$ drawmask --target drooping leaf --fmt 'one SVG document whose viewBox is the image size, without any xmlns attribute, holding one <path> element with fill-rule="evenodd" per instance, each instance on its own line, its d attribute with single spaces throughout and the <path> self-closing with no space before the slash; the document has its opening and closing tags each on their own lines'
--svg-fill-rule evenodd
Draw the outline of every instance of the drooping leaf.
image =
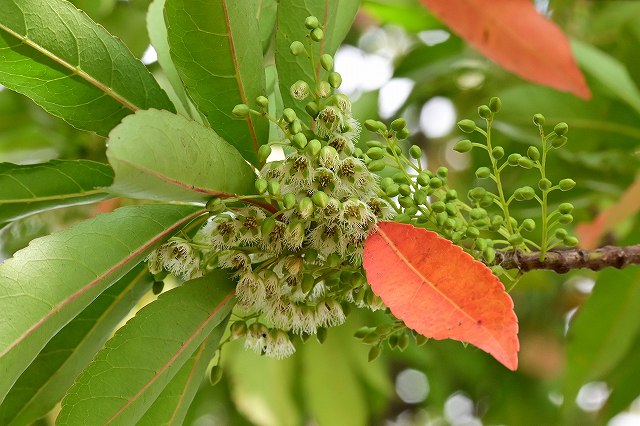
<svg viewBox="0 0 640 426">
<path fill-rule="evenodd" d="M 261 0 L 259 3 L 259 10 L 257 15 L 259 24 L 262 48 L 263 52 L 267 51 L 271 43 L 275 29 L 276 18 L 277 14 L 278 0 Z"/>
<path fill-rule="evenodd" d="M 62 398 L 75 379 L 108 339 L 113 330 L 150 288 L 152 280 L 144 265 L 140 264 L 102 294 L 89 306 L 52 338 L 20 377 L 0 407 L 0 425 L 19 425 L 30 424 L 50 411 Z"/>
<path fill-rule="evenodd" d="M 328 0 L 324 1 L 306 0 L 280 0 L 278 8 L 275 59 L 278 72 L 280 88 L 285 105 L 292 105 L 300 117 L 307 117 L 304 107 L 304 103 L 293 99 L 290 92 L 291 86 L 298 80 L 304 80 L 313 88 L 319 79 L 320 73 L 324 72 L 320 66 L 318 59 L 324 53 L 334 55 L 352 25 L 361 0 Z M 293 41 L 301 41 L 307 48 L 309 31 L 304 24 L 305 18 L 312 15 L 316 16 L 320 22 L 324 31 L 324 39 L 319 43 L 312 44 L 317 66 L 313 71 L 308 58 L 304 55 L 294 56 L 290 50 L 290 46 Z"/>
<path fill-rule="evenodd" d="M 53 160 L 47 163 L 30 165 L 19 165 L 8 163 L 0 163 L 0 223 L 11 221 L 42 211 L 59 207 L 90 203 L 110 197 L 103 188 L 109 186 L 113 180 L 113 172 L 108 165 L 86 160 L 65 161 L 61 160 Z"/>
<path fill-rule="evenodd" d="M 573 57 L 569 42 L 558 26 L 537 12 L 533 3 L 528 0 L 505 0 L 498 2 L 487 2 L 483 0 L 451 0 L 444 2 L 437 0 L 421 0 L 426 7 L 454 31 L 489 58 L 508 70 L 528 80 L 572 93 L 587 100 L 590 96 L 590 91 Z"/>
<path fill-rule="evenodd" d="M 204 375 L 224 333 L 227 323 L 228 316 L 213 331 L 187 361 L 162 392 L 142 418 L 136 426 L 182 425 L 189 408 L 203 380 Z"/>
<path fill-rule="evenodd" d="M 427 337 L 437 339 L 452 339 L 470 343 L 487 352 L 508 368 L 514 371 L 517 367 L 517 354 L 519 347 L 517 336 L 518 326 L 511 299 L 500 282 L 485 265 L 475 260 L 458 246 L 430 231 L 409 225 L 390 222 L 381 222 L 377 231 L 366 239 L 364 254 L 364 265 L 371 288 L 384 302 L 395 316 L 404 321 L 407 326 Z"/>
<path fill-rule="evenodd" d="M 604 375 L 614 370 L 627 353 L 640 332 L 640 322 L 638 315 L 640 308 L 640 270 L 632 267 L 621 271 L 609 269 L 601 272 L 591 295 L 575 315 L 568 332 L 567 369 L 564 384 L 564 397 L 568 404 L 572 404 L 581 386 L 590 381 L 602 379 Z"/>
<path fill-rule="evenodd" d="M 140 109 L 155 108 L 175 111 L 167 96 L 141 62 L 133 56 L 122 42 L 115 38 L 68 2 L 63 0 L 4 0 L 0 9 L 0 84 L 24 94 L 53 115 L 61 118 L 77 128 L 92 131 L 104 136 L 125 116 Z"/>
<path fill-rule="evenodd" d="M 234 147 L 228 144 L 212 130 L 184 117 L 166 111 L 148 110 L 139 112 L 126 118 L 110 133 L 107 148 L 107 155 L 115 173 L 115 179 L 111 191 L 131 197 L 169 201 L 202 201 L 215 195 L 236 194 L 246 194 L 254 191 L 255 173 Z"/>
<path fill-rule="evenodd" d="M 0 264 L 0 310 L 4 319 L 0 323 L 0 401 L 2 401 L 13 384 L 50 339 L 106 289 L 123 276 L 144 258 L 152 249 L 202 212 L 194 206 L 164 205 L 142 205 L 120 209 L 112 213 L 101 215 L 49 236 L 33 240 L 27 248 L 16 253 L 14 257 Z"/>
<path fill-rule="evenodd" d="M 205 116 L 214 130 L 235 147 L 250 163 L 257 164 L 257 151 L 260 145 L 267 142 L 268 124 L 266 120 L 250 115 L 243 119 L 236 118 L 231 112 L 236 104 L 244 103 L 256 108 L 256 97 L 265 95 L 265 82 L 261 43 L 257 17 L 257 0 L 236 1 L 224 0 L 166 0 L 165 11 L 170 52 L 179 74 L 196 106 Z"/>
<path fill-rule="evenodd" d="M 628 408 L 638 396 L 640 393 L 640 363 L 637 362 L 640 357 L 640 335 L 637 335 L 632 345 L 625 356 L 607 376 L 605 380 L 612 390 L 603 409 L 599 412 L 601 420 L 608 420 L 615 415 Z"/>
<path fill-rule="evenodd" d="M 120 329 L 93 361 L 81 374 L 62 402 L 62 409 L 56 421 L 60 425 L 97 424 L 136 424 L 209 334 L 229 315 L 234 304 L 234 284 L 225 271 L 218 270 L 208 275 L 188 282 L 177 288 L 162 294 L 157 300 L 141 309 L 133 319 Z"/>
</svg>

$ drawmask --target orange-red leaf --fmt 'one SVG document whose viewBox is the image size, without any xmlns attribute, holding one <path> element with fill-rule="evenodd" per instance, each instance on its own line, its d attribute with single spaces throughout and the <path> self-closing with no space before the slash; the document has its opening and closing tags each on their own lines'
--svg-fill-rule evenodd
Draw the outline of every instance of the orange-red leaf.
<svg viewBox="0 0 640 426">
<path fill-rule="evenodd" d="M 572 93 L 584 99 L 589 99 L 591 94 L 583 76 L 576 64 L 567 38 L 557 26 L 537 12 L 531 0 L 446 0 L 421 0 L 426 7 L 454 31 L 488 57 L 506 69 L 528 80 Z"/>
<path fill-rule="evenodd" d="M 514 371 L 517 367 L 519 344 L 517 336 L 518 325 L 512 301 L 501 283 L 484 264 L 475 260 L 458 246 L 430 231 L 409 225 L 392 222 L 380 222 L 378 231 L 367 238 L 364 251 L 364 267 L 372 289 L 390 309 L 392 313 L 409 327 L 427 337 L 438 339 L 448 338 L 469 343 L 487 352 L 508 368 Z"/>
</svg>

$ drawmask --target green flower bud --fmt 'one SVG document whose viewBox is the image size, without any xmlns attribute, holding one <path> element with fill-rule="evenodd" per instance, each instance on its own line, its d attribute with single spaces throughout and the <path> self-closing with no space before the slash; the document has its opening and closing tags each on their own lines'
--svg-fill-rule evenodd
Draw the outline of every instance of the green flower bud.
<svg viewBox="0 0 640 426">
<path fill-rule="evenodd" d="M 434 189 L 440 188 L 443 184 L 442 179 L 441 179 L 437 177 L 433 177 L 429 182 L 429 186 Z"/>
<path fill-rule="evenodd" d="M 436 172 L 437 176 L 441 178 L 446 178 L 448 175 L 448 170 L 446 167 L 442 166 L 443 167 L 439 167 Z"/>
<path fill-rule="evenodd" d="M 488 246 L 487 244 L 487 240 L 479 238 L 475 241 L 475 246 L 477 250 L 483 251 Z"/>
<path fill-rule="evenodd" d="M 405 196 L 407 196 L 411 194 L 412 192 L 411 187 L 407 184 L 401 184 L 399 188 L 399 191 L 400 195 Z"/>
<path fill-rule="evenodd" d="M 322 145 L 320 141 L 316 139 L 311 139 L 313 140 L 309 141 L 306 147 L 306 151 L 314 157 L 317 156 L 320 151 L 322 147 Z"/>
<path fill-rule="evenodd" d="M 493 199 L 489 193 L 485 194 L 479 202 L 479 205 L 482 207 L 489 207 L 493 205 Z"/>
<path fill-rule="evenodd" d="M 308 83 L 302 80 L 299 80 L 291 86 L 290 91 L 292 97 L 297 100 L 303 100 L 308 97 L 310 93 L 310 89 Z"/>
<path fill-rule="evenodd" d="M 461 131 L 467 133 L 471 133 L 476 130 L 476 125 L 474 121 L 469 119 L 464 119 L 460 121 L 457 124 Z"/>
<path fill-rule="evenodd" d="M 534 164 L 532 160 L 526 157 L 520 157 L 517 162 L 519 166 L 526 169 L 530 169 L 532 168 Z"/>
<path fill-rule="evenodd" d="M 297 116 L 294 110 L 290 108 L 285 108 L 283 111 L 283 117 L 286 122 L 291 123 L 297 118 Z"/>
<path fill-rule="evenodd" d="M 559 136 L 564 136 L 568 131 L 568 127 L 567 123 L 563 122 L 559 123 L 554 127 L 554 133 L 555 133 Z"/>
<path fill-rule="evenodd" d="M 393 179 L 390 177 L 386 177 L 381 180 L 380 185 L 381 189 L 385 190 L 387 188 L 394 183 Z"/>
<path fill-rule="evenodd" d="M 573 216 L 570 214 L 564 214 L 559 217 L 558 222 L 565 225 L 571 223 L 573 220 Z"/>
<path fill-rule="evenodd" d="M 478 208 L 480 207 L 476 208 L 473 208 L 469 213 L 470 218 L 475 220 L 487 217 L 487 211 L 483 208 Z"/>
<path fill-rule="evenodd" d="M 256 180 L 254 185 L 258 193 L 258 194 L 262 194 L 266 191 L 268 186 L 268 182 L 264 179 L 261 178 Z"/>
<path fill-rule="evenodd" d="M 468 194 L 470 199 L 473 200 L 479 200 L 483 198 L 486 194 L 487 192 L 485 188 L 479 187 L 474 187 L 476 188 L 471 189 Z"/>
<path fill-rule="evenodd" d="M 514 191 L 514 198 L 519 201 L 524 201 L 533 199 L 535 195 L 535 191 L 532 187 L 528 186 L 524 186 L 524 187 L 519 188 Z"/>
<path fill-rule="evenodd" d="M 576 246 L 578 243 L 579 242 L 577 238 L 573 236 L 566 236 L 568 237 L 564 238 L 563 243 L 568 246 Z"/>
<path fill-rule="evenodd" d="M 571 203 L 563 203 L 558 206 L 558 211 L 562 214 L 569 214 L 573 211 L 574 207 Z"/>
<path fill-rule="evenodd" d="M 469 238 L 474 239 L 476 238 L 480 235 L 480 231 L 475 227 L 472 226 L 468 227 L 465 233 L 465 235 Z"/>
<path fill-rule="evenodd" d="M 373 330 L 371 327 L 368 327 L 364 326 L 360 328 L 354 333 L 354 337 L 357 339 L 362 339 L 366 336 L 370 334 Z"/>
<path fill-rule="evenodd" d="M 532 219 L 528 218 L 529 219 L 525 219 L 522 223 L 522 229 L 527 232 L 530 232 L 534 230 L 536 226 L 535 223 L 536 222 Z"/>
<path fill-rule="evenodd" d="M 330 83 L 326 81 L 320 81 L 317 86 L 316 89 L 316 93 L 319 97 L 324 98 L 330 95 L 332 91 L 331 87 L 332 87 Z"/>
<path fill-rule="evenodd" d="M 306 50 L 302 42 L 298 41 L 295 41 L 291 43 L 290 48 L 291 53 L 296 56 L 301 55 L 301 54 L 306 52 Z"/>
<path fill-rule="evenodd" d="M 304 273 L 301 282 L 301 288 L 302 292 L 306 294 L 310 292 L 313 288 L 315 283 L 315 280 L 312 274 L 306 273 Z"/>
<path fill-rule="evenodd" d="M 395 145 L 393 146 L 388 146 L 385 148 L 388 153 L 392 155 L 395 153 L 396 154 L 399 156 L 401 156 L 403 155 L 401 146 Z"/>
<path fill-rule="evenodd" d="M 220 198 L 216 197 L 209 200 L 206 205 L 207 210 L 212 213 L 217 214 L 222 212 L 227 209 L 225 204 Z"/>
<path fill-rule="evenodd" d="M 444 223 L 444 227 L 448 229 L 452 229 L 455 227 L 456 223 L 456 222 L 454 219 L 450 218 L 447 219 L 446 219 Z"/>
<path fill-rule="evenodd" d="M 410 132 L 409 131 L 406 127 L 396 132 L 396 138 L 399 140 L 403 140 L 409 137 L 410 136 Z"/>
<path fill-rule="evenodd" d="M 381 355 L 382 351 L 382 350 L 381 346 L 377 345 L 376 346 L 372 346 L 368 354 L 368 361 L 371 362 L 375 360 Z"/>
<path fill-rule="evenodd" d="M 499 146 L 497 146 L 492 149 L 492 156 L 496 159 L 501 159 L 504 155 L 505 153 L 503 147 Z"/>
<path fill-rule="evenodd" d="M 399 193 L 399 186 L 396 182 L 385 189 L 384 191 L 387 196 L 392 198 L 393 197 L 397 196 Z"/>
<path fill-rule="evenodd" d="M 518 233 L 517 233 L 510 236 L 509 235 L 508 241 L 511 245 L 516 246 L 522 244 L 524 240 L 522 236 Z"/>
<path fill-rule="evenodd" d="M 480 117 L 486 120 L 487 120 L 492 116 L 492 112 L 490 108 L 486 105 L 483 105 L 478 108 L 478 113 Z"/>
<path fill-rule="evenodd" d="M 322 29 L 320 28 L 316 28 L 311 31 L 310 36 L 313 41 L 317 42 L 321 41 L 324 37 L 324 33 Z"/>
<path fill-rule="evenodd" d="M 319 115 L 319 110 L 318 106 L 316 102 L 311 101 L 305 105 L 305 110 L 310 117 L 315 118 Z"/>
<path fill-rule="evenodd" d="M 368 119 L 369 120 L 365 120 L 364 125 L 366 129 L 372 132 L 376 132 L 378 131 L 378 127 L 377 122 L 376 120 Z"/>
<path fill-rule="evenodd" d="M 152 287 L 152 292 L 154 295 L 158 295 L 163 292 L 164 286 L 164 281 L 154 281 Z"/>
<path fill-rule="evenodd" d="M 302 124 L 300 120 L 299 119 L 295 119 L 289 126 L 289 129 L 290 133 L 294 135 L 300 133 L 302 130 Z"/>
<path fill-rule="evenodd" d="M 446 212 L 443 211 L 436 214 L 436 223 L 440 226 L 444 226 L 445 223 L 448 218 L 448 214 L 447 216 Z"/>
<path fill-rule="evenodd" d="M 340 254 L 336 252 L 335 252 L 333 253 L 332 253 L 327 257 L 326 262 L 328 266 L 334 268 L 342 264 L 342 260 L 343 260 Z"/>
<path fill-rule="evenodd" d="M 492 112 L 497 113 L 501 108 L 501 104 L 502 106 L 501 100 L 497 97 L 492 97 L 489 102 L 489 108 L 490 108 Z"/>
<path fill-rule="evenodd" d="M 371 159 L 378 160 L 384 158 L 385 154 L 385 150 L 381 148 L 377 147 L 373 147 L 366 151 L 366 155 L 370 157 Z"/>
<path fill-rule="evenodd" d="M 554 138 L 551 142 L 552 147 L 557 149 L 560 148 L 565 145 L 567 141 L 567 137 L 565 136 L 561 136 Z"/>
<path fill-rule="evenodd" d="M 258 151 L 258 161 L 261 163 L 265 163 L 268 158 L 271 154 L 272 150 L 271 146 L 267 144 L 263 145 L 261 145 Z"/>
<path fill-rule="evenodd" d="M 565 229 L 561 228 L 560 228 L 556 230 L 554 234 L 557 239 L 562 240 L 567 237 L 568 233 Z"/>
<path fill-rule="evenodd" d="M 318 18 L 314 16 L 308 16 L 305 20 L 305 27 L 310 30 L 312 30 L 319 27 L 320 24 Z"/>
<path fill-rule="evenodd" d="M 396 132 L 400 131 L 406 127 L 406 120 L 403 118 L 399 118 L 392 121 L 390 127 L 391 125 L 392 130 L 396 131 Z"/>
<path fill-rule="evenodd" d="M 427 190 L 425 188 L 421 188 L 414 193 L 414 200 L 419 204 L 423 205 L 427 205 L 428 200 L 427 199 L 429 194 Z"/>
<path fill-rule="evenodd" d="M 269 101 L 267 97 L 263 96 L 259 96 L 256 98 L 256 102 L 260 107 L 265 108 L 267 108 L 269 104 Z"/>
<path fill-rule="evenodd" d="M 507 160 L 509 165 L 511 166 L 515 166 L 518 165 L 518 161 L 523 157 L 519 154 L 515 153 L 509 155 Z"/>
<path fill-rule="evenodd" d="M 261 230 L 261 232 L 263 236 L 267 236 L 271 234 L 271 233 L 274 229 L 276 224 L 276 220 L 273 216 L 269 216 L 262 221 Z"/>
<path fill-rule="evenodd" d="M 247 117 L 250 113 L 250 108 L 245 104 L 238 104 L 233 108 L 232 112 L 235 116 L 240 117 Z"/>
<path fill-rule="evenodd" d="M 544 191 L 548 190 L 552 185 L 552 183 L 549 179 L 545 178 L 543 178 L 539 180 L 538 185 L 539 188 Z"/>
<path fill-rule="evenodd" d="M 286 193 L 283 199 L 283 204 L 286 209 L 290 209 L 294 207 L 296 203 L 296 199 L 295 194 L 291 193 Z"/>
<path fill-rule="evenodd" d="M 487 167 L 479 167 L 475 172 L 476 177 L 480 179 L 485 179 L 490 177 L 491 173 L 489 168 Z"/>
<path fill-rule="evenodd" d="M 538 113 L 533 116 L 533 120 L 534 124 L 538 126 L 542 126 L 545 122 L 545 117 L 541 114 Z"/>
<path fill-rule="evenodd" d="M 398 347 L 400 351 L 402 351 L 406 350 L 409 344 L 409 336 L 407 333 L 403 333 L 398 336 Z"/>
<path fill-rule="evenodd" d="M 300 133 L 295 134 L 292 139 L 292 141 L 293 145 L 299 149 L 303 149 L 306 147 L 307 143 L 307 139 L 304 133 L 300 132 Z"/>
<path fill-rule="evenodd" d="M 393 175 L 392 179 L 397 183 L 400 184 L 404 183 L 408 184 L 410 183 L 409 181 L 403 172 L 397 172 L 397 173 Z"/>
<path fill-rule="evenodd" d="M 536 161 L 540 159 L 540 153 L 536 146 L 529 146 L 528 150 L 527 151 L 527 155 L 531 160 Z"/>
<path fill-rule="evenodd" d="M 431 204 L 431 208 L 434 212 L 439 213 L 444 212 L 446 208 L 446 206 L 444 202 L 442 201 L 438 201 Z"/>
<path fill-rule="evenodd" d="M 320 58 L 320 62 L 322 67 L 327 71 L 331 71 L 333 68 L 334 62 L 333 57 L 329 54 L 323 54 Z"/>
<path fill-rule="evenodd" d="M 409 153 L 412 158 L 417 159 L 421 158 L 422 152 L 419 146 L 415 145 L 414 145 L 410 147 Z"/>
<path fill-rule="evenodd" d="M 489 225 L 489 221 L 488 218 L 481 218 L 483 219 L 474 220 L 472 223 L 472 225 L 480 229 L 484 229 L 485 228 Z"/>
<path fill-rule="evenodd" d="M 268 192 L 272 195 L 279 195 L 280 193 L 280 184 L 277 180 L 272 180 L 268 182 L 268 186 L 267 188 Z"/>
<path fill-rule="evenodd" d="M 411 223 L 411 221 L 412 217 L 409 215 L 405 213 L 400 213 L 402 214 L 399 214 L 394 217 L 394 221 L 400 223 Z"/>
<path fill-rule="evenodd" d="M 243 321 L 234 321 L 230 328 L 230 333 L 233 339 L 237 339 L 244 336 L 246 334 L 247 330 L 247 324 Z"/>
<path fill-rule="evenodd" d="M 504 218 L 501 216 L 496 215 L 491 218 L 491 224 L 494 225 L 501 226 L 504 222 Z"/>
<path fill-rule="evenodd" d="M 371 172 L 378 172 L 382 170 L 386 167 L 386 162 L 382 159 L 378 159 L 380 160 L 373 160 L 367 164 L 367 169 Z"/>
<path fill-rule="evenodd" d="M 562 191 L 566 191 L 570 190 L 575 187 L 576 183 L 574 180 L 570 179 L 562 179 L 559 183 L 559 187 Z"/>
<path fill-rule="evenodd" d="M 209 379 L 210 385 L 213 386 L 220 382 L 221 379 L 223 374 L 222 368 L 220 366 L 216 365 L 217 366 L 213 366 L 210 372 Z"/>
<path fill-rule="evenodd" d="M 403 196 L 398 199 L 398 203 L 401 204 L 399 205 L 406 209 L 408 208 L 415 207 L 415 205 L 414 201 L 411 197 L 407 196 Z"/>
<path fill-rule="evenodd" d="M 445 196 L 446 201 L 449 201 L 456 200 L 458 197 L 457 191 L 453 189 L 449 189 L 451 190 L 448 190 Z"/>
<path fill-rule="evenodd" d="M 457 142 L 454 147 L 453 149 L 458 152 L 460 153 L 464 153 L 469 151 L 473 149 L 472 142 L 469 140 L 462 140 L 458 142 Z"/>
<path fill-rule="evenodd" d="M 342 82 L 342 78 L 340 74 L 336 72 L 331 72 L 328 77 L 328 81 L 332 88 L 339 88 Z"/>
<path fill-rule="evenodd" d="M 310 197 L 303 197 L 298 203 L 298 208 L 297 206 L 298 214 L 304 219 L 305 219 L 311 216 L 314 210 L 314 204 Z"/>
<path fill-rule="evenodd" d="M 384 148 L 384 144 L 381 142 L 377 140 L 369 140 L 364 143 L 366 147 L 371 148 L 373 147 Z"/>
<path fill-rule="evenodd" d="M 456 205 L 453 203 L 445 203 L 445 210 L 447 214 L 451 217 L 455 217 L 458 213 L 458 209 Z"/>
<path fill-rule="evenodd" d="M 494 251 L 496 250 L 491 247 L 486 247 L 483 251 L 483 255 L 485 259 L 488 263 L 493 263 L 495 260 L 496 252 Z"/>
<path fill-rule="evenodd" d="M 421 172 L 420 172 L 416 179 L 416 182 L 421 186 L 428 186 L 431 178 L 427 172 L 423 171 Z"/>
</svg>

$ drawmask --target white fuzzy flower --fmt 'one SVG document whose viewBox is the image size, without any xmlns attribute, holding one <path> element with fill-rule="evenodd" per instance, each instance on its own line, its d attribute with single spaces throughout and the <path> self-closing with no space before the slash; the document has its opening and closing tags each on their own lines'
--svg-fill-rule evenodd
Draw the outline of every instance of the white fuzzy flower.
<svg viewBox="0 0 640 426">
<path fill-rule="evenodd" d="M 266 293 L 265 286 L 260 277 L 250 272 L 248 272 L 241 275 L 236 288 L 236 297 L 238 300 L 238 306 L 242 309 L 246 311 L 256 310 L 257 311 L 261 310 L 265 305 Z"/>
<path fill-rule="evenodd" d="M 258 322 L 251 324 L 248 328 L 245 340 L 245 348 L 250 349 L 254 351 L 259 354 L 263 354 L 266 349 L 266 343 L 269 336 L 269 332 L 268 328 L 264 325 Z"/>
<path fill-rule="evenodd" d="M 295 352 L 295 348 L 289 338 L 287 333 L 281 330 L 273 329 L 269 334 L 266 340 L 265 348 L 264 352 L 266 356 L 272 357 L 277 359 L 281 359 L 289 357 Z"/>
<path fill-rule="evenodd" d="M 196 277 L 199 273 L 200 261 L 200 254 L 191 247 L 187 242 L 180 240 L 174 240 L 162 245 L 159 250 L 159 256 L 165 269 L 170 272 L 179 277 L 186 280 Z"/>
<path fill-rule="evenodd" d="M 295 333 L 300 334 L 304 333 L 309 334 L 316 334 L 318 326 L 315 319 L 314 311 L 310 308 L 306 306 L 296 306 L 295 304 L 292 313 L 292 317 L 290 329 Z"/>
<path fill-rule="evenodd" d="M 320 303 L 316 306 L 315 319 L 318 326 L 325 327 L 331 327 L 343 324 L 345 320 L 345 316 L 341 306 L 335 299 L 329 299 Z"/>
<path fill-rule="evenodd" d="M 328 137 L 340 129 L 344 123 L 343 114 L 337 107 L 328 106 L 321 110 L 315 120 L 316 126 L 316 132 L 320 137 L 324 138 Z"/>
</svg>

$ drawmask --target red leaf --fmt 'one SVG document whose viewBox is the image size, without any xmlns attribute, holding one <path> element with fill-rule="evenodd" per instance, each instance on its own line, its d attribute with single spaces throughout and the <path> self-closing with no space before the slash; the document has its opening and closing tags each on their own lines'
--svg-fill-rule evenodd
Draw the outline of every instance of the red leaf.
<svg viewBox="0 0 640 426">
<path fill-rule="evenodd" d="M 528 80 L 572 93 L 584 99 L 589 99 L 591 94 L 583 76 L 576 64 L 568 40 L 558 26 L 539 14 L 530 0 L 447 0 L 420 0 L 437 17 L 486 56 L 505 68 Z"/>
<path fill-rule="evenodd" d="M 367 238 L 364 250 L 364 265 L 371 288 L 390 309 L 392 313 L 409 327 L 429 338 L 442 339 L 448 338 L 470 343 L 487 352 L 508 368 L 514 371 L 517 367 L 519 344 L 517 336 L 518 326 L 512 300 L 501 283 L 484 264 L 474 259 L 460 248 L 433 232 L 409 225 L 390 222 L 380 222 L 378 231 Z"/>
</svg>

